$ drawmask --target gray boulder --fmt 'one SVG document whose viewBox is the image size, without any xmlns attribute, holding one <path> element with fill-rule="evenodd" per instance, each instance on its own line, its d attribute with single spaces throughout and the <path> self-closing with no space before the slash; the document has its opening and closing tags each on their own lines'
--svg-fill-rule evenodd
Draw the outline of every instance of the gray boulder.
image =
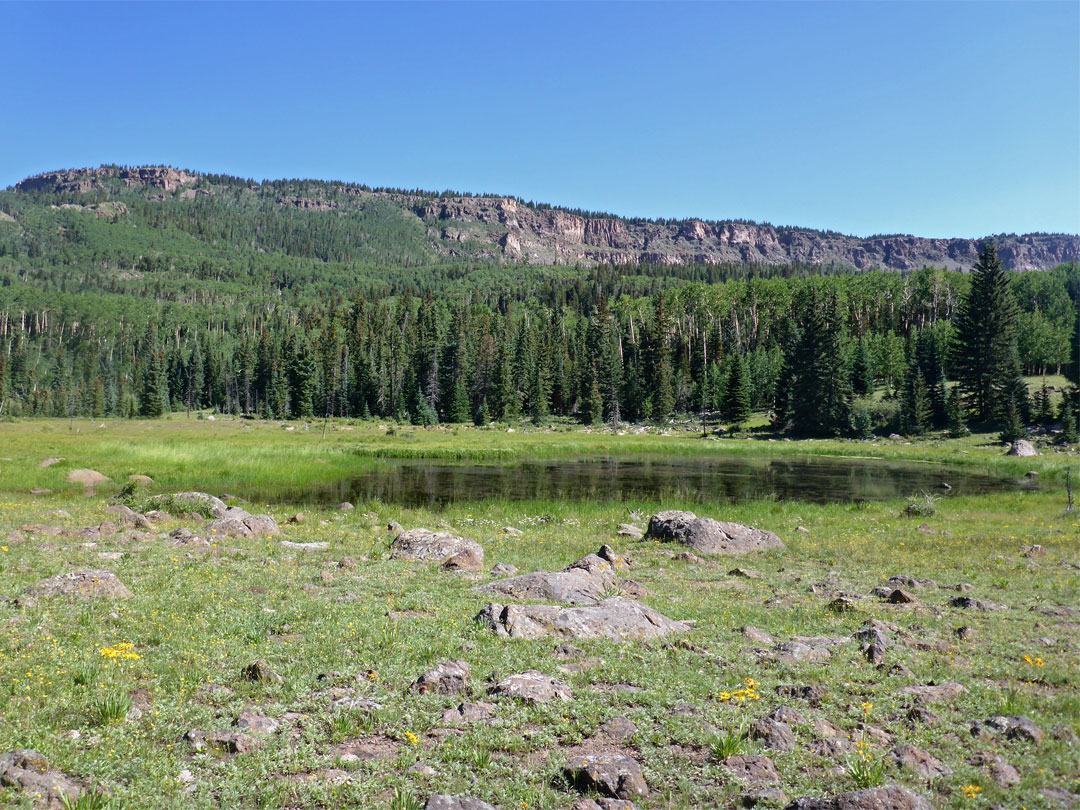
<svg viewBox="0 0 1080 810">
<path fill-rule="evenodd" d="M 617 579 L 612 564 L 596 554 L 590 554 L 558 572 L 538 571 L 493 582 L 480 586 L 476 590 L 481 593 L 494 594 L 522 601 L 548 600 L 571 605 L 591 604 L 616 587 Z"/>
<path fill-rule="evenodd" d="M 476 798 L 463 796 L 455 796 L 440 794 L 434 794 L 429 797 L 423 810 L 496 810 L 493 806 Z"/>
<path fill-rule="evenodd" d="M 650 519 L 645 538 L 683 544 L 700 553 L 711 554 L 738 555 L 769 549 L 783 549 L 784 545 L 778 536 L 770 532 L 739 524 L 698 517 L 692 512 L 671 510 L 655 514 Z"/>
<path fill-rule="evenodd" d="M 462 660 L 448 662 L 444 662 L 420 676 L 414 683 L 411 688 L 421 694 L 430 693 L 444 695 L 451 695 L 460 694 L 468 690 L 470 675 L 470 669 L 468 663 Z"/>
<path fill-rule="evenodd" d="M 572 691 L 569 686 L 537 670 L 528 670 L 522 673 L 512 675 L 499 681 L 491 690 L 492 695 L 510 697 L 533 703 L 545 703 L 555 700 L 568 701 L 572 699 Z"/>
<path fill-rule="evenodd" d="M 923 797 L 906 788 L 894 785 L 846 792 L 828 798 L 800 798 L 788 805 L 786 810 L 933 810 L 931 804 Z"/>
<path fill-rule="evenodd" d="M 36 797 L 40 806 L 51 808 L 62 808 L 74 802 L 84 792 L 80 785 L 61 771 L 52 769 L 46 759 L 35 750 L 21 749 L 0 756 L 0 785 L 13 788 L 27 795 Z"/>
<path fill-rule="evenodd" d="M 1006 455 L 1021 457 L 1033 457 L 1039 455 L 1033 444 L 1029 441 L 1025 440 L 1018 440 L 1013 442 Z"/>
<path fill-rule="evenodd" d="M 65 574 L 59 574 L 44 580 L 27 589 L 23 594 L 28 598 L 48 598 L 64 595 L 72 595 L 82 598 L 130 598 L 132 594 L 116 575 L 106 570 L 79 569 Z"/>
<path fill-rule="evenodd" d="M 395 559 L 405 559 L 437 562 L 442 563 L 463 553 L 482 563 L 484 550 L 478 543 L 447 532 L 433 532 L 421 527 L 400 533 L 391 544 L 391 557 Z"/>
<path fill-rule="evenodd" d="M 634 600 L 621 597 L 611 597 L 594 605 L 578 607 L 565 607 L 550 605 L 505 605 L 494 603 L 486 605 L 476 617 L 479 622 L 495 631 L 500 637 L 534 639 L 552 635 L 564 638 L 605 638 L 615 640 L 648 639 L 691 630 L 690 623 L 673 620 Z"/>
<path fill-rule="evenodd" d="M 631 757 L 619 754 L 600 753 L 576 756 L 569 759 L 564 769 L 564 773 L 570 782 L 578 789 L 584 791 L 594 791 L 609 797 L 626 800 L 636 797 L 646 797 L 649 793 L 649 788 L 645 780 L 640 764 Z"/>
</svg>

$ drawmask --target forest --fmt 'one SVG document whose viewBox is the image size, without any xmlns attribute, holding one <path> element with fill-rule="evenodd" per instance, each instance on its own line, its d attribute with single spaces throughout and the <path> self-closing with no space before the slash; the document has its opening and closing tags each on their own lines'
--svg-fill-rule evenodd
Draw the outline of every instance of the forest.
<svg viewBox="0 0 1080 810">
<path fill-rule="evenodd" d="M 240 182 L 222 183 L 187 205 L 114 189 L 76 195 L 0 191 L 0 416 L 155 417 L 171 411 L 214 411 L 279 419 L 370 417 L 420 424 L 563 419 L 584 423 L 661 422 L 682 414 L 737 428 L 755 412 L 767 413 L 772 429 L 799 435 L 869 435 L 875 432 L 961 431 L 966 420 L 1021 434 L 1026 424 L 1074 421 L 1075 402 L 1022 379 L 1064 373 L 1074 384 L 1080 268 L 1074 262 L 1047 271 L 1005 272 L 987 243 L 980 269 L 971 274 L 928 268 L 907 274 L 836 267 L 738 265 L 550 267 L 448 261 L 425 252 L 424 239 L 377 204 L 343 218 L 267 209 Z M 975 345 L 988 327 L 992 347 Z"/>
</svg>

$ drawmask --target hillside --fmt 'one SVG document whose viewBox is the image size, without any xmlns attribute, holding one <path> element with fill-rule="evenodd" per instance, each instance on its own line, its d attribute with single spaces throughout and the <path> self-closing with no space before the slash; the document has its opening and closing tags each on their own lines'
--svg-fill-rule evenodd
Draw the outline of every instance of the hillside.
<svg viewBox="0 0 1080 810">
<path fill-rule="evenodd" d="M 41 204 L 92 211 L 97 217 L 122 222 L 133 205 L 158 205 L 160 221 L 209 242 L 240 242 L 262 250 L 319 258 L 325 261 L 364 261 L 416 266 L 460 261 L 541 265 L 646 265 L 677 266 L 701 264 L 795 265 L 909 271 L 927 267 L 967 270 L 976 262 L 978 240 L 921 238 L 902 234 L 861 238 L 830 232 L 736 221 L 630 219 L 528 203 L 516 198 L 371 188 L 361 185 L 303 180 L 256 182 L 228 176 L 199 174 L 168 167 L 107 167 L 51 172 L 25 179 L 0 198 L 0 216 L 26 227 L 9 201 L 18 197 Z M 1045 269 L 1080 259 L 1080 236 L 1066 234 L 997 235 L 1004 266 L 1021 271 Z"/>
</svg>

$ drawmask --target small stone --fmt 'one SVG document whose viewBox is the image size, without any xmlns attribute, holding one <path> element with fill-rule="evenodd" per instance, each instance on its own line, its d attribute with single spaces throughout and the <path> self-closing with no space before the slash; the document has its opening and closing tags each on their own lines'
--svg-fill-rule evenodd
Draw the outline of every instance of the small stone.
<svg viewBox="0 0 1080 810">
<path fill-rule="evenodd" d="M 353 511 L 355 507 L 352 503 L 345 501 L 347 502 L 342 502 L 337 505 L 336 510 L 342 512 L 346 512 Z"/>
<path fill-rule="evenodd" d="M 510 526 L 506 526 L 501 529 L 501 533 L 508 536 L 517 537 L 521 537 L 524 533 L 519 529 L 515 527 Z"/>
<path fill-rule="evenodd" d="M 788 724 L 765 718 L 754 721 L 750 726 L 749 735 L 751 739 L 762 740 L 765 747 L 783 752 L 794 750 L 795 744 L 794 736 Z"/>
<path fill-rule="evenodd" d="M 952 769 L 943 764 L 927 752 L 910 745 L 902 745 L 892 749 L 889 754 L 890 758 L 901 766 L 912 771 L 923 779 L 930 780 L 943 776 L 952 775 Z"/>
<path fill-rule="evenodd" d="M 976 631 L 973 627 L 965 625 L 957 628 L 952 632 L 957 639 L 965 641 L 973 639 L 976 635 Z"/>
<path fill-rule="evenodd" d="M 931 685 L 914 685 L 905 687 L 900 690 L 900 694 L 913 697 L 921 703 L 931 703 L 947 701 L 968 693 L 967 688 L 957 682 L 948 682 L 943 684 Z"/>
<path fill-rule="evenodd" d="M 737 567 L 728 571 L 728 575 L 748 579 L 759 579 L 761 575 L 754 571 L 740 567 Z"/>
<path fill-rule="evenodd" d="M 724 760 L 723 765 L 739 780 L 749 782 L 770 782 L 779 781 L 779 774 L 772 760 L 768 756 L 746 755 L 730 756 Z"/>
<path fill-rule="evenodd" d="M 465 796 L 454 796 L 442 794 L 432 794 L 424 806 L 424 810 L 496 810 L 493 806 L 476 798 Z"/>
<path fill-rule="evenodd" d="M 421 694 L 434 693 L 432 694 L 451 695 L 460 694 L 468 691 L 470 674 L 469 664 L 462 660 L 450 662 L 443 662 L 433 669 L 420 676 L 411 688 Z"/>
<path fill-rule="evenodd" d="M 424 763 L 416 762 L 407 769 L 407 773 L 425 778 L 433 778 L 438 775 L 434 768 Z"/>
<path fill-rule="evenodd" d="M 305 522 L 306 516 L 302 513 L 298 512 L 289 517 L 286 522 L 290 524 L 301 524 Z"/>
<path fill-rule="evenodd" d="M 177 778 L 178 781 L 184 784 L 191 784 L 195 781 L 195 777 L 189 769 L 183 769 L 178 773 Z"/>
<path fill-rule="evenodd" d="M 242 673 L 242 677 L 248 680 L 266 683 L 275 683 L 282 684 L 284 680 L 264 659 L 260 659 L 245 667 Z"/>
<path fill-rule="evenodd" d="M 248 711 L 243 713 L 237 718 L 236 725 L 239 729 L 258 735 L 267 735 L 272 734 L 277 731 L 281 722 L 274 718 L 268 717 L 256 712 Z"/>
<path fill-rule="evenodd" d="M 453 726 L 489 721 L 496 716 L 496 706 L 490 703 L 482 702 L 473 703 L 465 702 L 456 707 L 445 710 L 441 719 L 442 725 Z"/>
<path fill-rule="evenodd" d="M 740 629 L 742 634 L 749 640 L 755 643 L 770 645 L 775 644 L 776 638 L 764 631 L 752 626 L 746 625 Z"/>
<path fill-rule="evenodd" d="M 781 705 L 773 710 L 767 717 L 772 720 L 790 725 L 805 725 L 807 721 L 806 717 L 796 709 Z"/>
<path fill-rule="evenodd" d="M 970 609 L 982 611 L 995 611 L 1005 609 L 1004 606 L 972 597 L 964 596 L 954 597 L 948 601 L 948 606 L 964 609 Z"/>
<path fill-rule="evenodd" d="M 835 613 L 844 613 L 853 612 L 857 607 L 857 603 L 851 598 L 842 596 L 835 599 L 827 605 L 828 609 Z"/>
<path fill-rule="evenodd" d="M 631 757 L 619 754 L 580 755 L 571 758 L 564 768 L 564 773 L 575 788 L 584 791 L 594 791 L 613 798 L 624 799 L 647 796 L 649 792 L 640 764 Z"/>
<path fill-rule="evenodd" d="M 545 703 L 554 700 L 560 700 L 567 701 L 572 699 L 572 691 L 569 686 L 541 672 L 534 670 L 529 670 L 522 673 L 510 676 L 498 682 L 491 690 L 493 695 L 510 697 L 534 703 Z"/>
<path fill-rule="evenodd" d="M 776 687 L 776 693 L 781 697 L 788 697 L 807 701 L 812 706 L 818 706 L 824 698 L 825 692 L 823 688 L 818 686 L 800 685 L 782 685 Z"/>
<path fill-rule="evenodd" d="M 920 706 L 913 706 L 907 710 L 906 715 L 907 720 L 912 724 L 932 724 L 937 723 L 939 719 L 937 715 L 925 708 Z"/>
<path fill-rule="evenodd" d="M 972 765 L 984 770 L 987 774 L 999 787 L 1008 788 L 1020 783 L 1021 776 L 1017 769 L 1002 756 L 992 752 L 977 752 L 967 761 Z"/>
<path fill-rule="evenodd" d="M 635 539 L 641 539 L 644 535 L 643 530 L 636 526 L 629 524 L 619 524 L 617 528 L 617 534 L 621 536 L 628 537 Z"/>
<path fill-rule="evenodd" d="M 826 798 L 800 798 L 789 804 L 786 810 L 933 810 L 931 804 L 923 797 L 907 788 L 893 785 L 847 792 Z"/>
<path fill-rule="evenodd" d="M 491 569 L 490 574 L 497 577 L 505 577 L 512 576 L 518 573 L 519 569 L 517 567 L 510 564 L 502 563 L 498 563 Z"/>
<path fill-rule="evenodd" d="M 637 732 L 637 728 L 634 723 L 624 716 L 620 715 L 613 718 L 600 726 L 598 730 L 600 734 L 616 740 L 623 740 L 632 736 Z"/>
<path fill-rule="evenodd" d="M 891 591 L 891 592 L 886 599 L 887 602 L 893 604 L 912 604 L 917 602 L 914 596 L 902 589 L 897 588 Z"/>
</svg>

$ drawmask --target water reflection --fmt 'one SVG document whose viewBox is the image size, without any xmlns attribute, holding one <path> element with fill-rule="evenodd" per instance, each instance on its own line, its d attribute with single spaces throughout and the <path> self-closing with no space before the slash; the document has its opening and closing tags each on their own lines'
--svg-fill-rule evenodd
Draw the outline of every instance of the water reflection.
<svg viewBox="0 0 1080 810">
<path fill-rule="evenodd" d="M 392 460 L 367 463 L 351 477 L 326 485 L 294 490 L 286 487 L 248 494 L 260 500 L 320 504 L 377 499 L 394 505 L 437 507 L 454 501 L 501 500 L 587 500 L 740 502 L 770 498 L 821 503 L 892 499 L 924 491 L 941 492 L 943 482 L 952 486 L 951 494 L 976 494 L 1035 487 L 1031 482 L 997 478 L 965 469 L 926 464 L 885 462 L 874 460 L 810 457 L 761 458 L 733 457 L 702 459 L 670 458 L 611 458 L 529 461 L 513 464 L 492 464 L 412 460 Z"/>
</svg>

